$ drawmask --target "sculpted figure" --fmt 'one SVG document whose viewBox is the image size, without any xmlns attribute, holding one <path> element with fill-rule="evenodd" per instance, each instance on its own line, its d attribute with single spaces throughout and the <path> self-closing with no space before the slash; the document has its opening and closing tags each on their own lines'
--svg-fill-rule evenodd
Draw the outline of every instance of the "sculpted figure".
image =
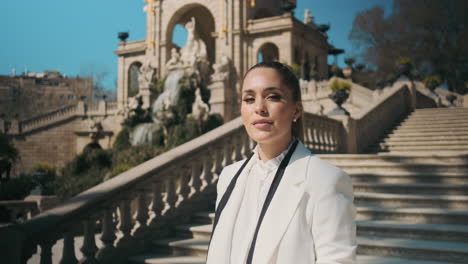
<svg viewBox="0 0 468 264">
<path fill-rule="evenodd" d="M 214 72 L 212 76 L 212 80 L 214 81 L 225 80 L 229 77 L 230 71 L 230 60 L 226 55 L 222 55 L 222 56 L 219 63 L 215 63 L 213 66 Z"/>
<path fill-rule="evenodd" d="M 170 60 L 166 63 L 166 68 L 168 72 L 175 69 L 179 68 L 181 65 L 180 59 L 180 55 L 178 52 L 176 48 L 172 48 L 171 51 L 171 56 Z"/>
<path fill-rule="evenodd" d="M 152 67 L 150 62 L 146 62 L 140 67 L 139 72 L 138 80 L 140 89 L 141 88 L 148 88 L 152 82 L 155 74 L 155 69 Z"/>
<path fill-rule="evenodd" d="M 195 67 L 197 62 L 202 61 L 202 62 L 207 61 L 207 51 L 205 43 L 199 38 L 196 32 L 196 22 L 193 16 L 190 21 L 186 23 L 185 27 L 188 33 L 187 41 L 185 46 L 181 48 L 181 59 L 185 66 L 190 66 Z"/>
</svg>

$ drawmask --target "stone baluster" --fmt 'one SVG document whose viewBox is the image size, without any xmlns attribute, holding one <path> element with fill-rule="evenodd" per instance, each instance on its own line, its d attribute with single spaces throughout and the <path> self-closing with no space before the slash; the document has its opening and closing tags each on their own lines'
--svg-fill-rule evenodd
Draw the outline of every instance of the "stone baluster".
<svg viewBox="0 0 468 264">
<path fill-rule="evenodd" d="M 119 205 L 120 222 L 118 227 L 120 231 L 122 234 L 117 243 L 118 248 L 119 247 L 126 247 L 131 238 L 131 231 L 133 226 L 132 222 L 131 209 L 130 203 L 131 205 L 131 199 L 127 197 L 121 201 L 120 207 Z"/>
<path fill-rule="evenodd" d="M 232 143 L 229 141 L 231 140 L 225 140 L 223 146 L 224 154 L 224 158 L 222 162 L 222 168 L 224 168 L 232 163 Z"/>
<path fill-rule="evenodd" d="M 189 196 L 190 198 L 200 193 L 201 188 L 202 184 L 202 174 L 200 173 L 200 169 L 202 169 L 202 160 L 198 159 L 194 159 L 191 163 L 191 175 L 189 184 L 190 190 Z"/>
<path fill-rule="evenodd" d="M 153 191 L 152 202 L 150 208 L 151 214 L 149 222 L 149 226 L 153 227 L 158 225 L 159 223 L 159 218 L 160 218 L 162 214 L 162 210 L 164 209 L 164 202 L 162 198 L 162 182 L 158 181 L 154 181 L 152 185 L 153 188 L 152 193 Z"/>
<path fill-rule="evenodd" d="M 149 217 L 148 213 L 148 209 L 147 196 L 146 190 L 144 187 L 140 187 L 139 189 L 138 187 L 137 209 L 136 220 L 138 223 L 135 228 L 133 234 L 135 236 L 139 236 L 139 237 L 143 236 L 144 233 L 147 227 L 147 221 Z"/>
<path fill-rule="evenodd" d="M 247 158 L 248 156 L 251 152 L 250 143 L 250 139 L 246 133 L 243 133 L 242 136 L 242 152 L 243 158 Z"/>
<path fill-rule="evenodd" d="M 211 156 L 213 152 L 209 151 L 208 151 L 203 155 L 202 156 L 202 169 L 200 177 L 202 183 L 201 187 L 201 191 L 204 191 L 208 186 L 212 184 L 212 182 L 213 176 L 211 170 L 211 163 L 215 158 Z"/>
<path fill-rule="evenodd" d="M 78 261 L 75 254 L 75 248 L 74 237 L 73 232 L 70 230 L 64 233 L 64 239 L 62 253 L 62 257 L 60 263 L 61 264 L 74 264 L 78 263 Z"/>
<path fill-rule="evenodd" d="M 166 193 L 164 198 L 164 202 L 165 206 L 163 212 L 164 217 L 170 213 L 172 209 L 174 209 L 178 198 L 175 191 L 175 179 L 170 177 L 167 177 L 166 184 Z"/>
<path fill-rule="evenodd" d="M 98 263 L 96 257 L 95 259 L 95 255 L 98 249 L 95 242 L 95 238 L 94 227 L 95 223 L 93 219 L 89 218 L 83 221 L 83 232 L 84 230 L 83 237 L 83 245 L 80 250 L 83 254 L 83 258 L 81 259 L 80 260 L 80 264 L 93 264 Z"/>
<path fill-rule="evenodd" d="M 175 204 L 175 207 L 179 207 L 185 200 L 187 200 L 189 193 L 190 193 L 189 178 L 191 176 L 188 172 L 186 167 L 184 166 L 174 169 L 175 175 L 174 179 L 171 181 L 175 181 L 178 177 L 179 181 L 179 185 L 177 187 L 176 192 L 177 196 L 177 200 Z M 189 164 L 192 162 L 188 162 Z"/>
<path fill-rule="evenodd" d="M 39 244 L 41 249 L 40 260 L 40 264 L 52 264 L 52 248 L 56 241 L 51 239 L 49 240 L 45 240 L 40 242 Z"/>
<path fill-rule="evenodd" d="M 233 159 L 234 161 L 238 161 L 242 159 L 243 158 L 241 153 L 242 147 L 242 141 L 243 135 L 239 133 L 233 138 L 235 138 L 234 147 L 234 152 Z"/>
<path fill-rule="evenodd" d="M 323 151 L 324 153 L 325 145 L 323 130 L 323 124 L 322 122 L 318 122 L 317 124 L 318 128 L 317 130 L 319 146 L 319 150 L 322 154 Z"/>
<path fill-rule="evenodd" d="M 116 238 L 115 232 L 116 232 L 114 223 L 113 218 L 113 214 L 116 209 L 112 206 L 104 209 L 102 219 L 102 233 L 100 238 L 103 243 L 103 247 L 98 250 L 96 257 L 99 261 L 104 262 L 109 262 L 115 254 L 114 242 Z"/>
<path fill-rule="evenodd" d="M 211 171 L 213 176 L 212 182 L 214 183 L 217 181 L 222 170 L 222 164 L 221 166 L 222 158 L 223 154 L 222 156 L 223 151 L 222 147 L 218 144 L 217 144 L 213 146 L 214 151 L 215 150 L 213 159 L 214 157 L 213 167 Z"/>
<path fill-rule="evenodd" d="M 329 131 L 329 124 L 324 122 L 322 131 L 323 135 L 324 145 L 324 152 L 330 152 L 330 149 L 331 143 L 329 139 L 330 136 Z"/>
</svg>

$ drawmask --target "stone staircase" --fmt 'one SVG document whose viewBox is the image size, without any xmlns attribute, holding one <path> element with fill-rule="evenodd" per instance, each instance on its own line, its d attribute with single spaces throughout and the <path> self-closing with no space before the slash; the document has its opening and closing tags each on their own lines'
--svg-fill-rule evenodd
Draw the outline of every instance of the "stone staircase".
<svg viewBox="0 0 468 264">
<path fill-rule="evenodd" d="M 377 148 L 377 151 L 404 152 L 433 152 L 468 151 L 468 108 L 430 108 L 426 109 L 418 109 L 411 114 L 384 139 Z"/>
<path fill-rule="evenodd" d="M 319 155 L 325 159 L 343 169 L 353 178 L 357 211 L 358 253 L 358 263 L 369 264 L 384 264 L 397 263 L 420 264 L 468 263 L 468 109 L 419 109 L 412 113 L 385 138 L 378 145 L 388 151 L 375 154 L 341 154 Z M 152 251 L 157 253 L 130 257 L 129 263 L 175 264 L 180 263 L 205 263 L 214 214 L 213 212 L 198 212 L 191 217 L 192 224 L 177 226 L 172 230 L 172 238 L 154 241 Z"/>
</svg>

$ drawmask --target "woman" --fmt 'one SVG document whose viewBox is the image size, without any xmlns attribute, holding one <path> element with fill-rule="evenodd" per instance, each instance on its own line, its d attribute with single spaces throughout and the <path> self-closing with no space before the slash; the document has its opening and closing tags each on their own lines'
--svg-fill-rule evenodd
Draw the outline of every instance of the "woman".
<svg viewBox="0 0 468 264">
<path fill-rule="evenodd" d="M 253 264 L 276 263 L 280 264 L 341 263 L 355 263 L 356 238 L 355 211 L 353 204 L 352 184 L 350 178 L 341 170 L 311 154 L 300 141 L 302 137 L 302 117 L 303 111 L 298 80 L 288 67 L 278 62 L 264 62 L 253 66 L 244 77 L 242 92 L 241 115 L 249 137 L 257 143 L 257 147 L 247 159 L 225 167 L 220 175 L 217 187 L 218 194 L 213 231 L 208 253 L 207 264 Z"/>
</svg>

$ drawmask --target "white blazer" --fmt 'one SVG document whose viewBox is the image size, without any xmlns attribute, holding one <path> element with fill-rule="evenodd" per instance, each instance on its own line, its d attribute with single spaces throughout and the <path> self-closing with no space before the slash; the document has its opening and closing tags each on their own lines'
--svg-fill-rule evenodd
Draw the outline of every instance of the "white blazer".
<svg viewBox="0 0 468 264">
<path fill-rule="evenodd" d="M 271 202 L 260 227 L 253 257 L 252 264 L 309 264 L 313 263 L 322 264 L 347 264 L 356 263 L 356 244 L 355 208 L 353 204 L 353 194 L 351 178 L 341 170 L 311 154 L 303 144 L 299 142 L 284 173 L 281 181 Z M 213 234 L 208 253 L 207 264 L 245 264 L 243 263 L 230 263 L 230 253 L 233 229 L 242 199 L 249 167 L 254 163 L 250 160 L 238 178 L 236 185 L 225 207 L 220 216 L 216 229 Z M 224 168 L 218 180 L 216 208 L 228 185 L 245 160 L 242 160 Z"/>
</svg>

